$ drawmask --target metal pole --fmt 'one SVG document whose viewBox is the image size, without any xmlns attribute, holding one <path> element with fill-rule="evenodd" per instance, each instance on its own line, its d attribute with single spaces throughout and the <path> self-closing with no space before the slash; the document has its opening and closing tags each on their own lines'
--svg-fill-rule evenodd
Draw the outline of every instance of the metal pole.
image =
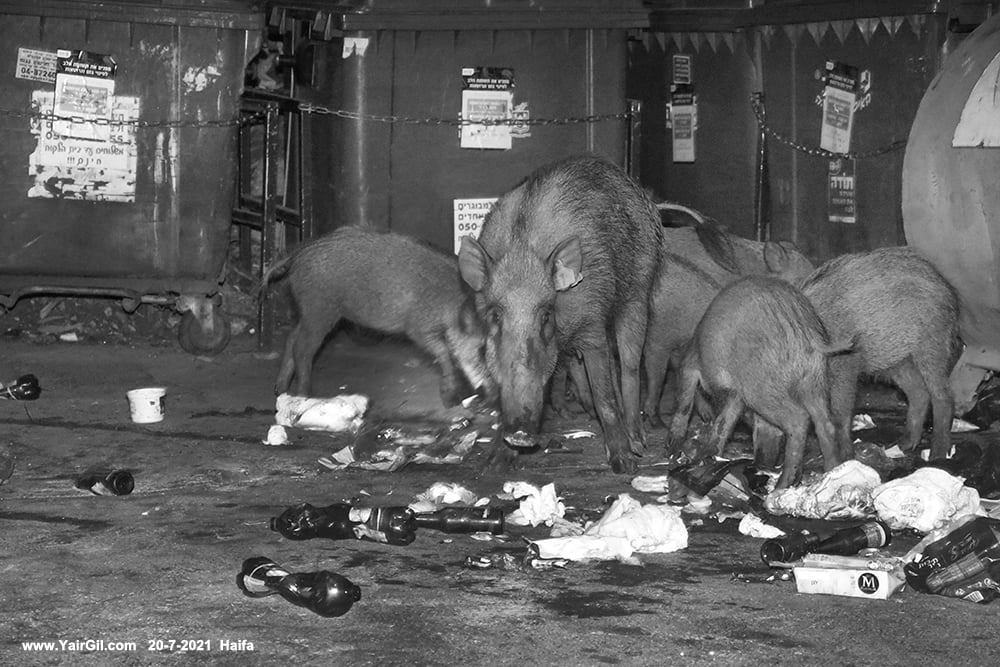
<svg viewBox="0 0 1000 667">
<path fill-rule="evenodd" d="M 636 181 L 640 181 L 640 158 L 642 139 L 642 121 L 641 117 L 642 105 L 641 100 L 633 99 L 627 99 L 628 106 L 629 122 L 626 137 L 626 162 L 628 174 Z"/>
</svg>

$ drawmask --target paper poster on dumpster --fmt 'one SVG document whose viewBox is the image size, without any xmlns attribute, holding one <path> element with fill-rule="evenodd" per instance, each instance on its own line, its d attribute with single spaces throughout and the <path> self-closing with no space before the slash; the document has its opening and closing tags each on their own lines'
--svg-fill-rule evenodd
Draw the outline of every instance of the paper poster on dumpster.
<svg viewBox="0 0 1000 667">
<path fill-rule="evenodd" d="M 86 139 L 107 140 L 108 130 L 107 122 L 111 120 L 114 96 L 116 63 L 111 56 L 84 51 L 58 50 L 56 63 L 54 115 L 73 119 L 55 122 L 55 131 L 60 135 Z"/>
<path fill-rule="evenodd" d="M 99 125 L 103 139 L 87 139 L 63 135 L 58 130 L 58 123 L 34 115 L 30 121 L 30 132 L 38 138 L 35 149 L 28 157 L 29 197 L 122 202 L 133 202 L 135 197 L 137 151 L 134 125 Z M 110 100 L 110 117 L 115 121 L 137 121 L 139 117 L 139 98 L 132 96 L 113 96 Z M 37 90 L 32 92 L 31 107 L 33 114 L 53 114 L 56 95 L 50 90 Z"/>
<path fill-rule="evenodd" d="M 453 200 L 454 251 L 457 255 L 460 250 L 462 237 L 471 236 L 477 240 L 482 228 L 482 224 L 497 198 L 466 198 Z"/>
<path fill-rule="evenodd" d="M 477 124 L 476 121 L 511 120 L 513 113 L 513 90 L 514 85 L 513 70 L 507 68 L 485 67 L 468 67 L 462 69 L 463 86 L 462 97 L 462 120 L 473 122 L 461 125 L 460 148 L 497 149 L 510 149 L 512 145 L 511 125 L 506 124 Z"/>
<path fill-rule="evenodd" d="M 24 48 L 19 48 L 15 70 L 15 78 L 54 84 L 55 82 L 57 57 L 56 52 Z"/>
</svg>

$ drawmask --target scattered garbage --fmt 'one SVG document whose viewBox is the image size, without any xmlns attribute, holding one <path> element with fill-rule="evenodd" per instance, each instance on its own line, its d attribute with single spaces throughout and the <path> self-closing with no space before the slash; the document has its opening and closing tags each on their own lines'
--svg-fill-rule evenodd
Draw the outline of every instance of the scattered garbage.
<svg viewBox="0 0 1000 667">
<path fill-rule="evenodd" d="M 785 566 L 798 560 L 809 554 L 829 554 L 849 556 L 856 554 L 866 549 L 879 549 L 889 544 L 892 536 L 891 528 L 884 522 L 876 520 L 858 526 L 839 530 L 824 538 L 814 533 L 800 533 L 766 540 L 761 546 L 761 560 L 770 566 Z"/>
<path fill-rule="evenodd" d="M 341 575 L 326 570 L 291 574 L 268 557 L 259 556 L 245 560 L 237 577 L 237 585 L 247 597 L 258 598 L 278 594 L 289 602 L 325 617 L 339 617 L 348 612 L 356 601 L 361 600 L 361 591 L 359 587 Z"/>
<path fill-rule="evenodd" d="M 300 503 L 289 508 L 279 516 L 270 520 L 270 528 L 289 539 L 302 540 L 317 538 L 366 540 L 396 545 L 409 545 L 416 537 L 416 527 L 413 511 L 406 507 L 356 507 L 347 503 L 337 503 L 324 507 L 316 507 L 308 503 Z"/>
<path fill-rule="evenodd" d="M 541 558 L 564 558 L 575 561 L 586 560 L 619 560 L 623 562 L 634 562 L 633 553 L 668 553 L 686 548 L 688 543 L 688 531 L 681 518 L 680 508 L 655 504 L 644 505 L 627 494 L 620 494 L 599 520 L 587 526 L 582 535 L 533 540 L 532 544 Z"/>
<path fill-rule="evenodd" d="M 958 518 L 928 535 L 907 554 L 904 568 L 908 583 L 916 590 L 981 603 L 989 603 L 1000 595 L 1000 520 L 971 515 Z"/>
<path fill-rule="evenodd" d="M 796 565 L 792 570 L 796 583 L 797 591 L 806 594 L 821 594 L 886 600 L 902 588 L 907 581 L 900 559 L 879 557 L 867 558 L 847 557 L 834 555 L 816 554 L 804 557 L 801 565 Z"/>
<path fill-rule="evenodd" d="M 960 418 L 953 418 L 951 428 L 951 432 L 955 433 L 972 432 L 979 431 L 980 427 L 970 422 Z"/>
<path fill-rule="evenodd" d="M 41 391 L 38 381 L 35 375 L 31 374 L 27 374 L 19 377 L 15 380 L 5 383 L 0 383 L 0 399 L 27 401 L 35 400 L 39 398 Z"/>
<path fill-rule="evenodd" d="M 289 440 L 287 431 L 285 427 L 280 425 L 275 424 L 270 426 L 266 438 L 262 442 L 263 444 L 271 446 L 283 446 L 288 444 Z"/>
<path fill-rule="evenodd" d="M 386 472 L 393 472 L 409 464 L 460 464 L 477 443 L 478 431 L 472 428 L 469 419 L 461 418 L 445 426 L 438 424 L 385 425 L 360 431 L 356 441 L 327 457 L 322 457 L 317 461 L 325 467 L 335 470 L 353 468 Z"/>
<path fill-rule="evenodd" d="M 733 573 L 731 577 L 731 582 L 758 584 L 770 583 L 789 582 L 793 580 L 793 575 L 791 570 L 782 570 L 782 571 L 762 573 L 754 572 L 748 572 Z"/>
<path fill-rule="evenodd" d="M 529 547 L 525 554 L 519 557 L 510 552 L 506 551 L 476 556 L 467 556 L 464 562 L 465 567 L 471 569 L 491 569 L 521 571 L 544 570 L 556 568 L 562 569 L 566 568 L 570 561 L 564 558 L 557 558 L 545 559 L 538 557 L 537 551 Z"/>
<path fill-rule="evenodd" d="M 287 509 L 279 516 L 271 519 L 270 528 L 291 540 L 305 540 L 317 538 L 365 540 L 401 546 L 413 543 L 418 528 L 429 528 L 450 533 L 482 533 L 501 534 L 504 530 L 504 512 L 498 508 L 480 507 L 451 507 L 424 514 L 417 514 L 411 508 L 403 506 L 375 507 L 358 507 L 348 503 L 335 503 L 325 507 L 316 507 L 308 503 L 300 503 Z"/>
<path fill-rule="evenodd" d="M 743 516 L 738 527 L 739 533 L 752 537 L 770 539 L 780 537 L 786 535 L 784 531 L 774 526 L 764 523 L 762 519 L 755 514 L 750 513 Z"/>
<path fill-rule="evenodd" d="M 669 488 L 669 475 L 661 475 L 659 476 L 638 476 L 632 479 L 631 486 L 638 491 L 649 493 L 667 493 Z"/>
<path fill-rule="evenodd" d="M 166 389 L 162 387 L 147 387 L 130 390 L 126 393 L 129 403 L 131 418 L 134 423 L 144 424 L 161 422 L 164 418 L 164 403 L 163 398 L 166 393 Z"/>
<path fill-rule="evenodd" d="M 855 460 L 868 466 L 876 471 L 882 480 L 887 480 L 907 474 L 912 471 L 914 467 L 912 457 L 908 457 L 897 445 L 887 449 L 878 444 L 858 439 L 854 441 L 853 446 Z"/>
<path fill-rule="evenodd" d="M 282 392 L 276 399 L 276 423 L 281 426 L 323 431 L 340 432 L 346 431 L 357 432 L 363 423 L 363 416 L 367 409 L 369 400 L 367 396 L 357 394 L 336 396 L 328 398 L 319 398 L 290 395 Z"/>
<path fill-rule="evenodd" d="M 853 416 L 852 420 L 851 431 L 866 430 L 875 428 L 875 424 L 871 416 L 865 413 L 858 413 Z"/>
<path fill-rule="evenodd" d="M 885 483 L 872 491 L 872 503 L 879 517 L 886 521 L 893 530 L 911 528 L 922 533 L 927 533 L 948 523 L 956 517 L 966 514 L 983 514 L 978 493 L 975 489 L 965 486 L 962 479 L 936 467 L 926 467 L 917 470 L 908 476 Z"/>
<path fill-rule="evenodd" d="M 552 482 L 540 488 L 527 482 L 521 481 L 508 481 L 503 484 L 503 494 L 499 498 L 508 498 L 520 501 L 518 509 L 510 513 L 506 521 L 513 525 L 523 525 L 537 526 L 543 523 L 551 526 L 554 520 L 564 517 L 566 509 L 564 504 L 556 494 L 555 486 Z"/>
<path fill-rule="evenodd" d="M 448 505 L 459 504 L 469 506 L 488 503 L 489 498 L 481 499 L 475 493 L 461 485 L 456 483 L 436 482 L 423 492 L 417 495 L 414 500 L 409 506 L 414 512 L 421 513 L 432 512 Z"/>
<path fill-rule="evenodd" d="M 121 496 L 130 494 L 134 488 L 134 477 L 128 470 L 113 470 L 108 472 L 92 472 L 78 479 L 74 484 L 75 488 L 88 491 L 96 495 L 110 495 Z"/>
<path fill-rule="evenodd" d="M 954 447 L 954 455 L 948 459 L 936 459 L 929 462 L 926 466 L 939 468 L 957 476 L 965 478 L 964 484 L 977 490 L 981 499 L 1000 498 L 1000 446 L 993 444 L 981 444 L 967 441 L 958 443 Z"/>
<path fill-rule="evenodd" d="M 482 507 L 449 507 L 431 513 L 421 514 L 415 514 L 414 520 L 417 528 L 428 528 L 447 533 L 477 533 L 482 532 L 497 535 L 504 533 L 504 512 L 498 508 Z"/>
<path fill-rule="evenodd" d="M 872 504 L 872 491 L 881 484 L 881 478 L 876 470 L 857 461 L 849 460 L 824 473 L 812 481 L 801 485 L 771 492 L 765 499 L 764 505 L 771 514 L 833 520 L 873 517 L 875 513 Z"/>
<path fill-rule="evenodd" d="M 977 391 L 975 404 L 963 417 L 967 420 L 985 429 L 995 430 L 1000 420 L 1000 378 L 993 372 L 987 380 L 982 383 Z"/>
</svg>

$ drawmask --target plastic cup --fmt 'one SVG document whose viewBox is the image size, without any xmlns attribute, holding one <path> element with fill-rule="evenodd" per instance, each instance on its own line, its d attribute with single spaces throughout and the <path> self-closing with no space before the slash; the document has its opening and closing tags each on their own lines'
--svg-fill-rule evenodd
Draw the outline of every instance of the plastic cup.
<svg viewBox="0 0 1000 667">
<path fill-rule="evenodd" d="M 164 417 L 163 398 L 167 389 L 160 387 L 148 387 L 131 390 L 127 392 L 132 420 L 135 423 L 153 423 L 162 421 Z"/>
</svg>

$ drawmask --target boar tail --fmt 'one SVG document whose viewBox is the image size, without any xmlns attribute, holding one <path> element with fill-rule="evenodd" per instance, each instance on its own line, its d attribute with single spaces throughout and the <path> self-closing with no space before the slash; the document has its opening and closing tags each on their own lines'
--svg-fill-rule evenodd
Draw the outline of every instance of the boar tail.
<svg viewBox="0 0 1000 667">
<path fill-rule="evenodd" d="M 282 279 L 289 271 L 292 256 L 288 255 L 270 266 L 263 275 L 259 283 L 254 290 L 254 297 L 259 299 L 264 291 L 270 283 Z"/>
</svg>

